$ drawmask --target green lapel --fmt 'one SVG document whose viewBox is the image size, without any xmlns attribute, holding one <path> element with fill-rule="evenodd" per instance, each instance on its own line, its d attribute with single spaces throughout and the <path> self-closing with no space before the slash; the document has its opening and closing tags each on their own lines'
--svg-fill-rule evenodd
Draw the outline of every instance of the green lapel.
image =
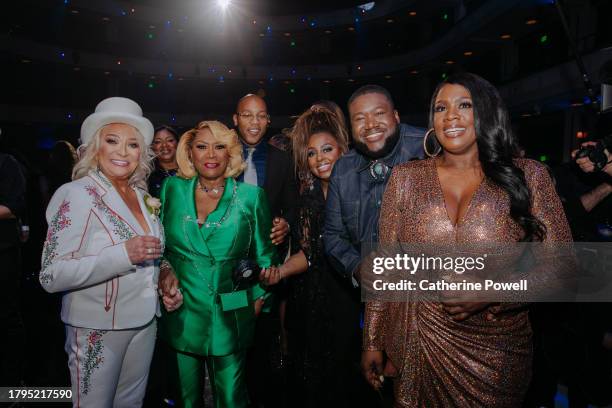
<svg viewBox="0 0 612 408">
<path fill-rule="evenodd" d="M 195 190 L 197 183 L 197 175 L 196 177 L 191 178 L 188 183 L 184 184 L 185 188 L 184 193 L 184 203 L 187 215 L 183 221 L 186 235 L 185 239 L 188 239 L 193 250 L 203 254 L 209 257 L 211 256 L 210 252 L 202 236 L 197 220 L 197 210 L 195 202 Z"/>
<path fill-rule="evenodd" d="M 225 219 L 225 217 L 229 215 L 230 208 L 235 195 L 236 182 L 232 177 L 225 178 L 226 182 L 221 198 L 218 203 L 216 208 L 209 214 L 204 224 L 200 230 L 202 236 L 205 241 L 212 236 L 219 226 Z M 195 189 L 195 182 L 194 187 Z"/>
</svg>

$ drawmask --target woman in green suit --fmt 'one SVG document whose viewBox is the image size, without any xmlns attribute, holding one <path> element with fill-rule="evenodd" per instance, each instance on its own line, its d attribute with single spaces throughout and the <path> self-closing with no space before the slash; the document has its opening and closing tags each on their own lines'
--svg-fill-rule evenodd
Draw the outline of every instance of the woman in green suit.
<svg viewBox="0 0 612 408">
<path fill-rule="evenodd" d="M 208 366 L 216 407 L 248 407 L 248 398 L 245 379 L 245 352 L 252 340 L 256 317 L 262 307 L 266 294 L 264 283 L 272 284 L 280 280 L 276 268 L 262 271 L 262 278 L 266 282 L 238 286 L 231 276 L 240 260 L 249 258 L 263 268 L 277 264 L 277 255 L 269 237 L 271 218 L 265 193 L 261 188 L 233 180 L 243 169 L 242 148 L 234 131 L 215 121 L 205 121 L 183 135 L 177 149 L 178 177 L 167 178 L 161 189 L 161 219 L 165 228 L 166 246 L 161 268 L 162 291 L 170 294 L 180 286 L 184 300 L 182 307 L 164 314 L 160 322 L 160 337 L 171 346 L 177 371 L 174 376 L 178 381 L 180 406 L 189 407 L 202 406 L 203 382 L 202 374 L 204 361 Z"/>
</svg>

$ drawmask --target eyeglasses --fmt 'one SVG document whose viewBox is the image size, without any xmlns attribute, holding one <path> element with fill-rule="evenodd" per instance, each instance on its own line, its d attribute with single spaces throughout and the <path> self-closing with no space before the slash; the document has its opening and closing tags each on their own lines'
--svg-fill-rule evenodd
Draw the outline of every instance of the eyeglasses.
<svg viewBox="0 0 612 408">
<path fill-rule="evenodd" d="M 251 121 L 254 117 L 255 118 L 259 121 L 269 120 L 269 115 L 266 113 L 261 112 L 256 115 L 250 112 L 242 112 L 237 115 L 242 119 L 247 121 Z"/>
</svg>

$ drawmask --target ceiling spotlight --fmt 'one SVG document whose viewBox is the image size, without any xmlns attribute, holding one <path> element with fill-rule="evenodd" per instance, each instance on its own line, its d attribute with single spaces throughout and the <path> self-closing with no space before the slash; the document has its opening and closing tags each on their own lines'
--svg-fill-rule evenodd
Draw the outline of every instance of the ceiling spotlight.
<svg viewBox="0 0 612 408">
<path fill-rule="evenodd" d="M 511 37 L 511 35 L 509 34 L 503 34 L 499 37 L 502 39 L 507 40 L 505 39 L 510 39 Z"/>
<path fill-rule="evenodd" d="M 420 72 L 417 70 L 411 70 L 410 73 L 414 75 L 418 74 Z"/>
<path fill-rule="evenodd" d="M 445 62 L 447 65 L 451 65 L 454 64 L 454 61 L 452 60 L 448 60 Z"/>
<path fill-rule="evenodd" d="M 355 28 L 351 26 L 349 26 L 348 29 L 348 31 L 352 31 L 351 32 L 355 30 Z"/>
<path fill-rule="evenodd" d="M 526 21 L 526 25 L 533 25 L 537 24 L 538 20 L 536 19 L 529 19 Z"/>
<path fill-rule="evenodd" d="M 464 56 L 472 56 L 473 54 L 473 52 L 471 51 L 465 51 L 464 54 Z"/>
<path fill-rule="evenodd" d="M 372 2 L 370 2 L 362 4 L 357 6 L 357 8 L 363 10 L 361 11 L 366 12 L 372 10 L 375 6 L 376 2 L 374 1 Z"/>
<path fill-rule="evenodd" d="M 219 7 L 223 10 L 226 10 L 227 8 L 230 4 L 230 0 L 217 0 L 217 3 Z"/>
<path fill-rule="evenodd" d="M 411 11 L 410 10 L 409 15 L 413 17 L 417 15 L 417 12 L 415 11 Z"/>
</svg>

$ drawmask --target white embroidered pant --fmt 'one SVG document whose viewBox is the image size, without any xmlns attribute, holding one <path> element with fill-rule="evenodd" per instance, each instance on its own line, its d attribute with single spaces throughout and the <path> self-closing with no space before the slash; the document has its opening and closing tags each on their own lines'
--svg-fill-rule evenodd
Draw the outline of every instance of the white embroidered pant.
<svg viewBox="0 0 612 408">
<path fill-rule="evenodd" d="M 127 330 L 101 330 L 73 327 L 66 324 L 66 338 L 65 349 L 68 355 L 68 361 L 71 378 L 73 407 L 80 408 L 132 408 L 141 406 L 146 388 L 150 364 L 154 348 L 156 333 L 156 323 L 155 318 L 149 325 L 140 328 Z"/>
</svg>

